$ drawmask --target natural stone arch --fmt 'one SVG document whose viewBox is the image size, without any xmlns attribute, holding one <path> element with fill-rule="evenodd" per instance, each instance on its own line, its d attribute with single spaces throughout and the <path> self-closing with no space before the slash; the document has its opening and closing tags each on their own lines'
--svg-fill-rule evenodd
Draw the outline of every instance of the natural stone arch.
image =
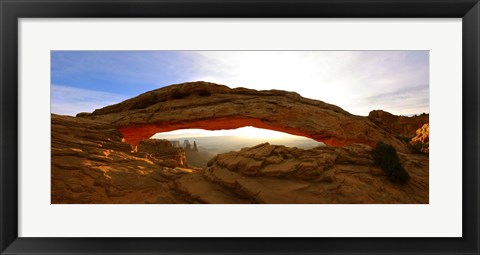
<svg viewBox="0 0 480 255">
<path fill-rule="evenodd" d="M 360 143 L 373 146 L 379 141 L 391 144 L 398 150 L 405 151 L 405 146 L 391 134 L 378 126 L 366 117 L 358 116 L 351 114 L 339 107 L 321 101 L 304 98 L 296 93 L 277 90 L 260 91 L 243 88 L 232 89 L 226 86 L 205 82 L 190 82 L 165 87 L 144 93 L 138 96 L 119 103 L 96 110 L 92 113 L 80 113 L 76 117 L 85 117 L 110 123 L 117 128 L 125 137 L 125 141 L 136 146 L 140 140 L 148 138 L 156 133 L 189 128 L 200 128 L 209 130 L 232 129 L 247 126 L 269 129 L 306 137 L 335 146 L 342 146 L 354 143 Z"/>
</svg>

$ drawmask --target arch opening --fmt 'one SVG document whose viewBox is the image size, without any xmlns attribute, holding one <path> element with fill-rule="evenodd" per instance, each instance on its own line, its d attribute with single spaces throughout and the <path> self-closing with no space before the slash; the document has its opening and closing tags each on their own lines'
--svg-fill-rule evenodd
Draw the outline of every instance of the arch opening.
<svg viewBox="0 0 480 255">
<path fill-rule="evenodd" d="M 239 151 L 242 149 L 255 147 L 262 144 L 268 143 L 272 145 L 280 145 L 305 149 L 311 149 L 325 144 L 303 136 L 292 135 L 287 133 L 249 126 L 233 129 L 212 130 L 198 129 L 181 129 L 167 132 L 157 133 L 148 139 L 157 142 L 169 143 L 172 147 L 183 150 L 185 154 L 185 161 L 189 167 L 203 168 L 207 166 L 209 161 L 219 154 L 235 151 Z"/>
<path fill-rule="evenodd" d="M 317 132 L 312 134 L 306 133 L 294 128 L 274 126 L 264 122 L 260 119 L 252 118 L 218 118 L 214 119 L 189 121 L 170 122 L 151 124 L 131 124 L 128 126 L 119 128 L 119 130 L 125 138 L 125 142 L 129 143 L 134 147 L 142 140 L 147 139 L 158 133 L 170 132 L 175 130 L 186 129 L 220 130 L 230 130 L 249 126 L 251 127 L 281 132 L 291 135 L 304 137 L 333 146 L 343 146 L 357 142 L 352 140 L 340 140 L 334 137 L 323 136 Z M 364 141 L 357 141 L 364 144 Z"/>
<path fill-rule="evenodd" d="M 301 136 L 292 135 L 282 132 L 248 126 L 234 129 L 215 130 L 193 129 L 183 129 L 167 132 L 157 133 L 149 139 L 160 139 L 167 140 L 178 147 L 189 148 L 193 148 L 198 146 L 212 153 L 222 153 L 240 149 L 246 147 L 252 147 L 262 143 L 268 143 L 278 145 L 308 149 L 324 145 L 324 143 L 315 141 L 315 140 Z"/>
</svg>

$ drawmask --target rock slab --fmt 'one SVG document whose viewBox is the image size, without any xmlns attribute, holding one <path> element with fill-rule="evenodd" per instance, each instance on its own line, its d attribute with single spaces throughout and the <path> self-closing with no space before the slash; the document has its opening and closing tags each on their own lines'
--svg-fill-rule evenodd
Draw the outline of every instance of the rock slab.
<svg viewBox="0 0 480 255">
<path fill-rule="evenodd" d="M 390 144 L 400 151 L 406 151 L 406 145 L 396 138 L 390 133 L 373 122 L 368 118 L 351 114 L 337 106 L 320 101 L 305 98 L 296 93 L 277 90 L 258 91 L 253 89 L 239 88 L 232 89 L 226 86 L 205 82 L 189 82 L 165 87 L 147 92 L 117 104 L 98 109 L 91 113 L 81 113 L 76 116 L 110 123 L 124 135 L 126 142 L 136 146 L 141 140 L 149 138 L 156 133 L 170 131 L 178 129 L 199 128 L 208 130 L 233 129 L 245 126 L 269 129 L 307 137 L 334 146 L 343 146 L 355 143 L 361 143 L 373 146 L 380 141 Z"/>
</svg>

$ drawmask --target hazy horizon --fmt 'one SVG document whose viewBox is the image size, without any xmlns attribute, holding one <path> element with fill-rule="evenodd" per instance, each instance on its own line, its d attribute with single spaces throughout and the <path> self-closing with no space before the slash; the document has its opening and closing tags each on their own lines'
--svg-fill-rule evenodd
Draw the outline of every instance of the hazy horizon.
<svg viewBox="0 0 480 255">
<path fill-rule="evenodd" d="M 210 153 L 214 155 L 231 151 L 237 151 L 242 148 L 249 147 L 264 143 L 268 143 L 274 145 L 281 145 L 289 147 L 295 147 L 305 149 L 310 149 L 319 146 L 323 146 L 326 144 L 304 137 L 294 137 L 289 139 L 279 138 L 251 137 L 246 137 L 235 135 L 206 136 L 200 137 L 192 137 L 188 136 L 175 138 L 165 138 L 158 134 L 151 137 L 151 139 L 164 139 L 172 142 L 177 140 L 183 147 L 184 140 L 188 140 L 192 146 L 195 141 L 200 151 Z"/>
</svg>

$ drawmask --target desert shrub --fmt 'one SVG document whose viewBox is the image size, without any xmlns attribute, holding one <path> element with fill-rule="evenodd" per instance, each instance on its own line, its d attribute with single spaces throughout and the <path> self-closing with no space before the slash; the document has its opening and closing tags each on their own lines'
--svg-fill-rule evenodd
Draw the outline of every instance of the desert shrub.
<svg viewBox="0 0 480 255">
<path fill-rule="evenodd" d="M 395 137 L 404 143 L 407 144 L 411 141 L 412 137 L 405 136 L 401 135 L 396 135 Z"/>
<path fill-rule="evenodd" d="M 380 166 L 387 176 L 390 181 L 397 183 L 404 184 L 408 182 L 410 178 L 408 173 L 401 164 L 397 154 L 396 150 L 393 146 L 384 143 L 380 141 L 372 151 L 372 155 L 375 163 Z"/>
<path fill-rule="evenodd" d="M 410 152 L 414 154 L 423 154 L 422 147 L 423 149 L 423 143 L 419 141 L 415 142 L 412 142 L 408 143 L 407 147 Z"/>
</svg>

